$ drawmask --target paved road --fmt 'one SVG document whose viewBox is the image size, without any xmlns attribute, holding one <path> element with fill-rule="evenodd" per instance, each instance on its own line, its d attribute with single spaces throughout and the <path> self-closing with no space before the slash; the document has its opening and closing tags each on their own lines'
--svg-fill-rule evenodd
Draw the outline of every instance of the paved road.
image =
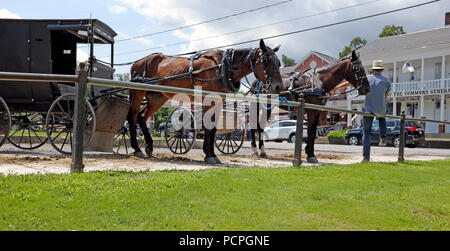
<svg viewBox="0 0 450 251">
<path fill-rule="evenodd" d="M 315 148 L 316 152 L 321 153 L 336 153 L 359 154 L 362 156 L 363 147 L 361 146 L 340 145 L 324 144 L 315 144 Z M 422 155 L 437 156 L 450 157 L 450 149 L 444 149 L 422 148 L 409 148 L 405 147 L 405 155 Z M 269 152 L 269 149 L 274 150 L 284 150 L 289 152 L 293 152 L 294 148 L 294 144 L 285 142 L 281 143 L 267 142 L 265 143 L 265 147 Z M 398 148 L 390 147 L 382 147 L 372 146 L 371 152 L 375 154 L 398 154 Z M 244 142 L 244 148 L 251 148 L 250 142 Z M 304 153 L 305 144 L 303 144 L 302 151 Z"/>
<path fill-rule="evenodd" d="M 362 157 L 362 146 L 339 145 L 325 144 L 316 144 L 315 147 L 316 153 L 331 154 L 349 154 Z M 61 155 L 48 144 L 45 145 L 38 149 L 30 151 L 23 150 L 16 148 L 10 144 L 4 144 L 0 149 L 0 154 L 20 154 L 34 156 L 44 156 L 48 155 L 53 156 Z M 414 156 L 412 155 L 423 156 L 433 156 L 446 157 L 450 158 L 450 149 L 415 148 L 405 148 L 405 155 Z M 285 142 L 281 143 L 267 142 L 265 144 L 265 148 L 268 153 L 279 154 L 294 154 L 294 144 Z M 390 147 L 382 147 L 372 146 L 372 154 L 377 155 L 398 155 L 398 148 Z M 244 142 L 242 149 L 236 154 L 237 156 L 244 155 L 251 155 L 252 152 L 250 142 Z M 171 152 L 166 148 L 156 148 L 155 152 L 171 154 Z M 202 149 L 192 149 L 190 153 L 195 154 L 202 154 Z M 304 154 L 305 143 L 303 145 L 302 153 Z"/>
</svg>

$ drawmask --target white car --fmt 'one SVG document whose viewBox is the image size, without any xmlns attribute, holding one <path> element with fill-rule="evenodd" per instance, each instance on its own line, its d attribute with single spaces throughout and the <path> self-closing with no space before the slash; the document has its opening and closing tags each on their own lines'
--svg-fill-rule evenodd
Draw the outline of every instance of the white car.
<svg viewBox="0 0 450 251">
<path fill-rule="evenodd" d="M 291 143 L 294 143 L 296 139 L 295 138 L 296 129 L 297 121 L 295 120 L 282 120 L 284 121 L 280 121 L 276 122 L 265 128 L 264 132 L 263 137 L 265 141 L 272 141 L 281 142 L 284 140 L 286 140 Z M 303 128 L 303 138 L 304 140 L 307 136 L 307 123 L 304 123 Z"/>
</svg>

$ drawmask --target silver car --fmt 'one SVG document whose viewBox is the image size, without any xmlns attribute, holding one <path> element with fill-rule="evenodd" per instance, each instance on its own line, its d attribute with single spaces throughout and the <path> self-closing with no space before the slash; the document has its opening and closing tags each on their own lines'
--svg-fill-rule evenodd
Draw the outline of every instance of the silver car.
<svg viewBox="0 0 450 251">
<path fill-rule="evenodd" d="M 273 123 L 269 126 L 265 128 L 264 132 L 263 137 L 265 141 L 272 141 L 281 142 L 285 140 L 286 140 L 291 143 L 294 143 L 296 139 L 295 138 L 296 129 L 297 121 L 295 120 L 282 120 L 284 121 L 280 121 Z M 307 136 L 307 123 L 304 123 L 303 130 L 303 138 L 304 140 Z"/>
</svg>

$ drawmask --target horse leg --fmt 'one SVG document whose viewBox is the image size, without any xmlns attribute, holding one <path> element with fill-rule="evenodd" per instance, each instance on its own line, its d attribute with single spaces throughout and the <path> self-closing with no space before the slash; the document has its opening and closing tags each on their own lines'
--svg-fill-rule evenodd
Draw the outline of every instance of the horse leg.
<svg viewBox="0 0 450 251">
<path fill-rule="evenodd" d="M 214 143 L 216 139 L 216 135 L 217 129 L 216 127 L 211 130 L 211 139 L 209 143 L 210 153 L 214 159 L 217 165 L 218 164 L 222 164 L 222 163 L 218 157 L 216 156 L 215 151 L 215 145 Z"/>
<path fill-rule="evenodd" d="M 267 121 L 259 121 L 258 125 L 259 143 L 259 148 L 261 152 L 260 155 L 263 158 L 268 158 L 268 156 L 266 152 L 265 153 L 264 144 L 264 139 L 262 136 L 264 132 L 264 128 L 267 123 Z M 268 120 L 271 116 L 271 110 L 268 110 L 267 113 L 267 118 Z M 262 124 L 263 123 L 265 124 Z"/>
<path fill-rule="evenodd" d="M 152 157 L 153 149 L 153 141 L 151 135 L 148 130 L 146 123 L 150 116 L 154 115 L 160 108 L 162 106 L 166 103 L 168 99 L 163 95 L 161 93 L 155 92 L 150 92 L 146 93 L 147 105 L 144 111 L 138 116 L 138 120 L 140 127 L 143 132 L 146 144 L 145 152 L 150 158 Z"/>
<path fill-rule="evenodd" d="M 205 155 L 205 163 L 208 164 L 217 164 L 215 160 L 213 155 L 211 153 L 211 149 L 212 133 L 212 129 L 204 129 L 204 136 L 203 151 Z"/>
<path fill-rule="evenodd" d="M 152 158 L 153 146 L 153 141 L 151 136 L 149 132 L 147 127 L 146 122 L 147 121 L 146 116 L 143 115 L 145 114 L 140 114 L 138 117 L 138 123 L 141 129 L 145 139 L 146 145 L 145 151 L 148 157 Z"/>
<path fill-rule="evenodd" d="M 130 93 L 130 101 L 131 99 L 130 108 L 127 117 L 128 122 L 129 126 L 130 134 L 131 147 L 135 150 L 134 155 L 141 158 L 145 156 L 144 155 L 139 147 L 138 143 L 137 142 L 137 134 L 136 129 L 137 119 L 142 101 L 144 98 L 146 92 L 144 91 L 137 91 L 131 90 Z"/>
<path fill-rule="evenodd" d="M 251 134 L 251 145 L 253 153 L 252 155 L 255 157 L 259 157 L 259 154 L 257 150 L 256 139 L 256 129 L 252 129 L 250 130 Z"/>
<path fill-rule="evenodd" d="M 268 158 L 268 156 L 266 152 L 265 153 L 264 144 L 264 140 L 262 136 L 262 134 L 263 130 L 260 128 L 258 129 L 259 141 L 259 148 L 261 152 L 260 155 L 260 157 L 264 158 Z"/>
<path fill-rule="evenodd" d="M 307 162 L 310 163 L 319 163 L 314 153 L 314 146 L 318 121 L 319 115 L 320 115 L 319 111 L 313 110 L 309 110 L 307 111 L 308 117 L 308 133 L 307 144 L 305 150 L 306 153 L 308 157 L 307 158 Z"/>
</svg>

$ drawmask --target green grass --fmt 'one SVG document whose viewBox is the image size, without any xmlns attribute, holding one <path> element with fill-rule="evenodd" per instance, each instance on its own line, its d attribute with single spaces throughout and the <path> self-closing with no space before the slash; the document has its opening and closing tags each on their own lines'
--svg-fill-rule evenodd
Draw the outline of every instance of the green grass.
<svg viewBox="0 0 450 251">
<path fill-rule="evenodd" d="M 378 163 L 357 164 L 345 166 L 331 165 L 316 167 L 266 168 L 227 168 L 198 171 L 168 171 L 131 173 L 127 172 L 99 172 L 65 175 L 0 176 L 0 230 L 286 230 L 450 230 L 450 160 L 432 162 Z"/>
<path fill-rule="evenodd" d="M 344 139 L 346 134 L 348 130 L 346 129 L 344 130 L 336 130 L 329 133 L 328 133 L 326 137 L 329 138 L 339 138 Z"/>
</svg>

